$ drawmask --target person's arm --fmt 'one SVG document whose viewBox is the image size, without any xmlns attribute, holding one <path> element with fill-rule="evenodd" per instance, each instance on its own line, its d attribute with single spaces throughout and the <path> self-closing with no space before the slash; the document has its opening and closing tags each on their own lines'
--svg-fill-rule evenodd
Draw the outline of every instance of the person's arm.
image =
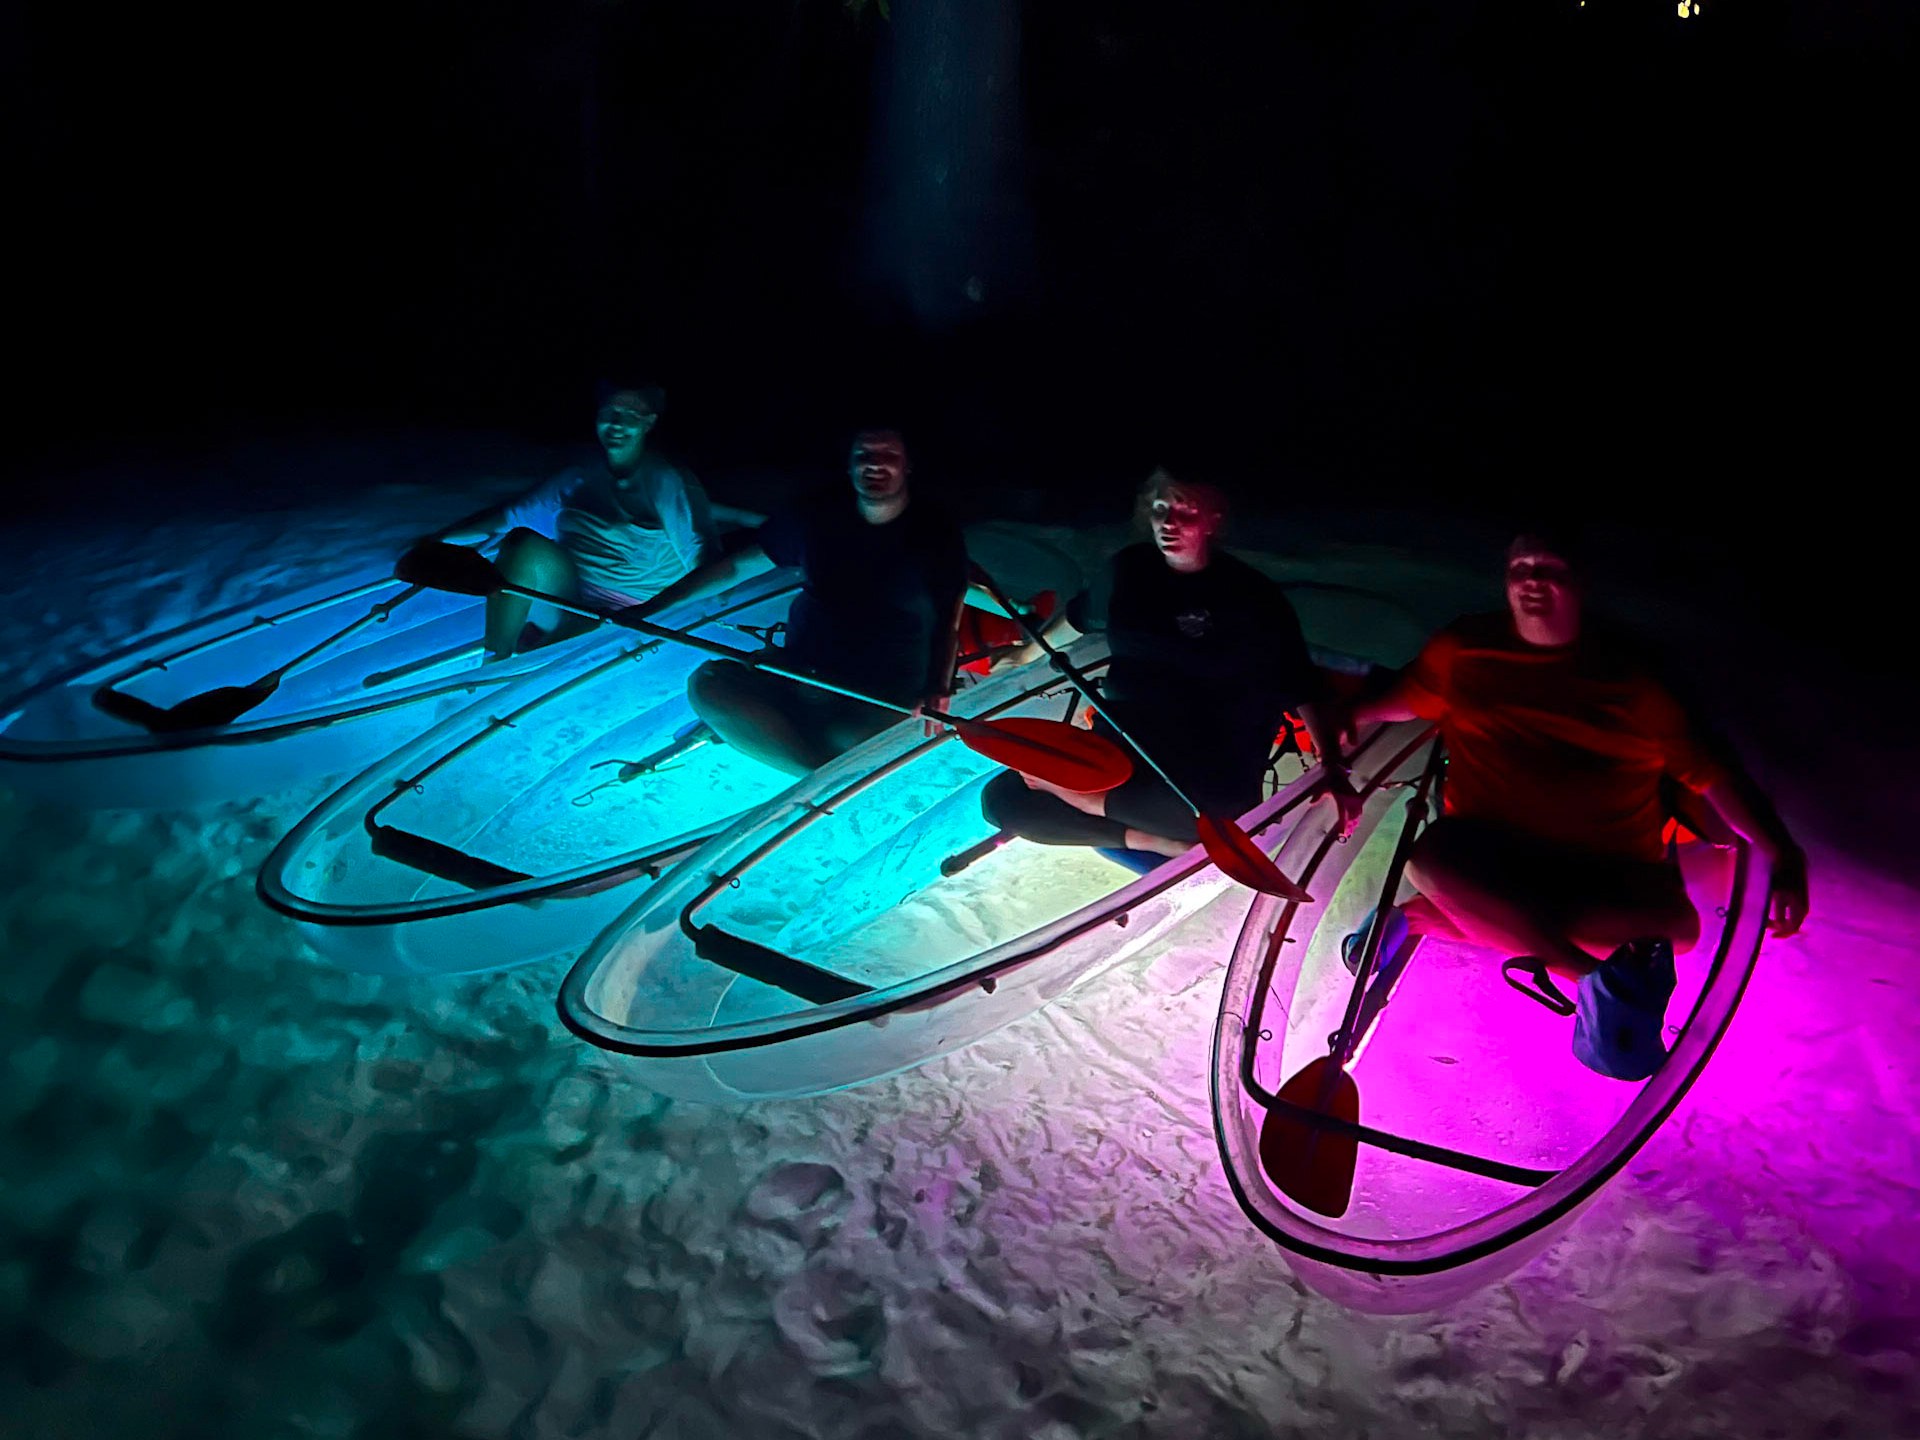
<svg viewBox="0 0 1920 1440">
<path fill-rule="evenodd" d="M 1792 836 L 1771 801 L 1747 773 L 1729 744 L 1716 734 L 1701 729 L 1683 705 L 1661 686 L 1654 694 L 1654 707 L 1644 722 L 1646 728 L 1662 735 L 1668 776 L 1706 800 L 1714 812 L 1768 860 L 1771 873 L 1769 928 L 1777 938 L 1795 933 L 1805 921 L 1809 906 L 1806 854 Z"/>
<path fill-rule="evenodd" d="M 521 526 L 554 539 L 556 521 L 565 502 L 565 494 L 575 478 L 573 472 L 563 472 L 521 495 L 469 515 L 423 538 L 428 540 L 454 544 L 476 545 Z"/>
<path fill-rule="evenodd" d="M 1437 723 L 1445 718 L 1449 708 L 1450 676 L 1459 641 L 1450 630 L 1443 629 L 1428 640 L 1414 661 L 1390 681 L 1382 692 L 1356 701 L 1349 709 L 1349 722 L 1353 727 L 1363 723 L 1389 723 L 1423 719 Z"/>
<path fill-rule="evenodd" d="M 511 528 L 506 521 L 506 505 L 495 505 L 461 519 L 423 538 L 428 540 L 461 545 L 479 545 Z"/>
<path fill-rule="evenodd" d="M 692 570 L 653 596 L 622 612 L 631 618 L 645 619 L 678 604 L 704 598 L 773 568 L 773 561 L 758 544 L 749 544 L 732 553 L 725 554 Z"/>
<path fill-rule="evenodd" d="M 1076 628 L 1068 617 L 1065 606 L 1060 606 L 1050 618 L 1034 627 L 1037 633 L 1055 648 L 1064 650 L 1080 637 L 1082 632 Z M 995 674 L 1034 663 L 1043 658 L 1045 652 L 1040 645 L 1029 639 L 996 657 L 989 666 L 989 673 Z"/>
<path fill-rule="evenodd" d="M 1341 746 L 1342 733 L 1351 725 L 1342 708 L 1328 692 L 1323 675 L 1313 663 L 1297 613 L 1279 583 L 1262 576 L 1262 587 L 1271 598 L 1265 625 L 1270 635 L 1270 662 L 1289 690 L 1313 740 L 1319 757 L 1319 787 L 1334 801 L 1340 835 L 1350 834 L 1361 817 L 1364 803 L 1353 789 Z"/>
<path fill-rule="evenodd" d="M 1768 859 L 1771 873 L 1769 928 L 1778 939 L 1788 937 L 1801 929 L 1810 908 L 1807 856 L 1788 831 L 1770 802 L 1746 776 L 1731 771 L 1703 793 L 1718 814 Z"/>
<path fill-rule="evenodd" d="M 721 554 L 718 531 L 706 493 L 696 477 L 676 469 L 668 475 L 658 507 L 667 535 L 681 564 L 690 572 L 710 563 Z"/>
<path fill-rule="evenodd" d="M 927 681 L 919 708 L 944 711 L 953 693 L 957 665 L 961 612 L 967 602 L 966 592 L 962 590 L 947 608 L 947 622 L 935 627 Z M 936 721 L 923 720 L 923 733 L 930 737 L 940 729 Z"/>
<path fill-rule="evenodd" d="M 923 575 L 933 598 L 937 620 L 932 632 L 922 707 L 944 711 L 955 687 L 962 612 L 968 598 L 970 565 L 961 533 L 956 526 L 930 557 Z M 930 736 L 933 728 L 925 727 Z"/>
<path fill-rule="evenodd" d="M 803 564 L 805 551 L 801 522 L 793 511 L 781 511 L 761 525 L 750 540 L 742 537 L 726 551 L 701 565 L 627 613 L 643 619 L 674 605 L 706 597 L 777 566 Z"/>
<path fill-rule="evenodd" d="M 1416 689 L 1405 672 L 1401 672 L 1380 695 L 1355 701 L 1350 711 L 1352 724 L 1402 722 L 1424 717 L 1415 704 Z"/>
</svg>

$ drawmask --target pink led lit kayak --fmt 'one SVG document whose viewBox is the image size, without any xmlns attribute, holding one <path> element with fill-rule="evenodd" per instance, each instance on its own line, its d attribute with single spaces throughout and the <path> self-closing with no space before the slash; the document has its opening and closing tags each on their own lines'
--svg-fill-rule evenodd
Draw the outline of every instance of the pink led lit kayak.
<svg viewBox="0 0 1920 1440">
<path fill-rule="evenodd" d="M 1316 808 L 1286 834 L 1274 858 L 1315 894 L 1312 904 L 1255 898 L 1228 969 L 1214 1044 L 1212 1083 L 1216 1137 L 1232 1190 L 1251 1222 L 1288 1252 L 1289 1264 L 1309 1286 L 1355 1309 L 1404 1314 L 1440 1306 L 1505 1274 L 1550 1244 L 1655 1132 L 1695 1083 L 1732 1020 L 1765 936 L 1770 880 L 1764 857 L 1723 827 L 1671 847 L 1703 923 L 1699 945 L 1679 959 L 1679 986 L 1667 1009 L 1669 1058 L 1650 1080 L 1632 1085 L 1593 1074 L 1570 1051 L 1571 1020 L 1551 1013 L 1502 979 L 1500 957 L 1459 943 L 1414 937 L 1385 956 L 1368 915 L 1398 891 L 1406 846 L 1440 805 L 1437 742 L 1416 723 L 1394 726 L 1393 757 L 1369 776 L 1363 822 L 1344 844 Z"/>
</svg>

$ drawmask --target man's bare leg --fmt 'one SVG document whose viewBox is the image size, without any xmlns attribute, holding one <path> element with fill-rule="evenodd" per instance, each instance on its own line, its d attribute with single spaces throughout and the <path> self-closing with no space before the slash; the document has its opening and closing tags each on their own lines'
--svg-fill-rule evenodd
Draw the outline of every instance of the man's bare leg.
<svg viewBox="0 0 1920 1440">
<path fill-rule="evenodd" d="M 1417 894 L 1400 907 L 1405 916 L 1411 933 L 1421 936 L 1463 942 L 1467 938 L 1451 920 L 1426 896 Z"/>
<path fill-rule="evenodd" d="M 574 561 L 561 546 L 531 530 L 515 529 L 503 542 L 497 563 L 503 575 L 511 583 L 571 601 L 579 597 L 579 575 Z M 503 657 L 515 654 L 534 604 L 523 596 L 497 591 L 487 597 L 484 643 L 489 656 Z M 557 636 L 584 628 L 589 622 L 569 623 L 574 617 L 565 617 L 553 633 Z"/>
<path fill-rule="evenodd" d="M 734 661 L 710 661 L 695 669 L 688 682 L 688 697 L 691 708 L 723 741 L 749 757 L 791 776 L 806 775 L 833 756 L 821 754 L 819 744 L 805 733 L 780 709 L 760 675 Z"/>
<path fill-rule="evenodd" d="M 1067 790 L 1045 781 L 1022 773 L 1022 778 L 1029 788 L 1052 795 L 1085 814 L 1106 817 L 1106 793 L 1089 794 Z M 1126 848 L 1171 857 L 1183 854 L 1191 847 L 1192 842 L 1129 827 L 1125 831 Z"/>
<path fill-rule="evenodd" d="M 1543 902 L 1514 892 L 1502 875 L 1499 856 L 1456 833 L 1437 828 L 1419 841 L 1408 861 L 1407 875 L 1422 897 L 1465 941 L 1511 955 L 1536 957 L 1554 974 L 1577 982 L 1622 944 L 1652 936 L 1666 936 L 1678 952 L 1692 945 L 1698 937 L 1698 918 L 1680 890 L 1671 895 L 1632 897 L 1583 905 L 1570 919 Z"/>
<path fill-rule="evenodd" d="M 1582 948 L 1604 956 L 1628 942 L 1656 936 L 1668 938 L 1675 955 L 1686 953 L 1699 941 L 1700 916 L 1681 891 L 1675 897 L 1583 906 L 1567 923 L 1567 927 Z"/>
<path fill-rule="evenodd" d="M 1028 788 L 1053 796 L 1083 813 L 1105 817 L 1105 793 L 1089 794 L 1066 789 L 1050 782 L 1022 772 L 1016 772 Z"/>
<path fill-rule="evenodd" d="M 1494 873 L 1498 868 L 1492 857 L 1438 828 L 1418 841 L 1405 867 L 1408 880 L 1466 942 L 1511 955 L 1536 957 L 1555 974 L 1575 982 L 1598 965 L 1601 958 L 1584 950 L 1554 921 L 1545 906 L 1509 892 Z"/>
</svg>

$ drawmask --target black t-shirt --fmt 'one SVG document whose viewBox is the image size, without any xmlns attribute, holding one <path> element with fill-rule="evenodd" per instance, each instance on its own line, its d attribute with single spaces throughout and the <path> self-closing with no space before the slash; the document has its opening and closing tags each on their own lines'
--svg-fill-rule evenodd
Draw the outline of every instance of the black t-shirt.
<svg viewBox="0 0 1920 1440">
<path fill-rule="evenodd" d="M 1316 698 L 1321 687 L 1296 615 L 1279 584 L 1230 554 L 1216 551 L 1206 568 L 1189 574 L 1173 570 L 1150 543 L 1123 549 L 1113 560 L 1109 587 L 1086 607 L 1084 628 L 1105 628 L 1113 657 L 1102 689 L 1115 715 L 1177 779 L 1187 775 L 1257 781 L 1286 709 Z"/>
<path fill-rule="evenodd" d="M 828 679 L 905 704 L 950 684 L 950 675 L 938 673 L 946 659 L 947 629 L 966 584 L 966 553 L 961 529 L 934 505 L 917 497 L 892 521 L 875 526 L 864 519 L 849 487 L 821 491 L 774 515 L 758 532 L 758 542 L 775 564 L 800 568 L 804 585 L 789 614 L 786 649 L 794 664 Z"/>
</svg>

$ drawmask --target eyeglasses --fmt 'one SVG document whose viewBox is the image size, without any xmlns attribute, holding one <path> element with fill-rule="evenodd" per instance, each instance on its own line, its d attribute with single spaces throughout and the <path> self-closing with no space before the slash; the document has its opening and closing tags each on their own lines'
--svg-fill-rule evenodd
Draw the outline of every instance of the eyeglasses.
<svg viewBox="0 0 1920 1440">
<path fill-rule="evenodd" d="M 1533 580 L 1549 583 L 1564 584 L 1571 580 L 1572 570 L 1565 562 L 1555 559 L 1529 560 L 1523 559 L 1512 562 L 1507 568 L 1507 580 L 1511 583 L 1523 583 Z"/>
<path fill-rule="evenodd" d="M 1159 521 L 1169 518 L 1188 523 L 1199 520 L 1205 513 L 1202 508 L 1189 502 L 1171 502 L 1164 500 L 1155 500 L 1149 507 L 1149 515 L 1152 520 Z"/>
</svg>

